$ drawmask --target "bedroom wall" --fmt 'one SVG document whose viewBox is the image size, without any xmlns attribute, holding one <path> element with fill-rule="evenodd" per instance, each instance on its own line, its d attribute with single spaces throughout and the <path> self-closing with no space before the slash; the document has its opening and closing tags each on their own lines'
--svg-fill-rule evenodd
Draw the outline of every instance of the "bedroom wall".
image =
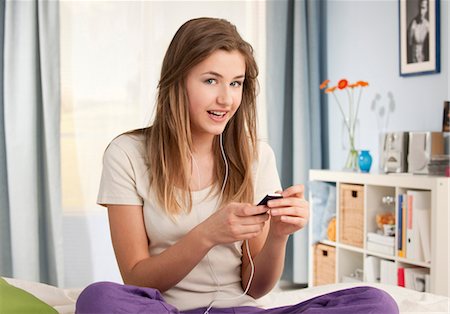
<svg viewBox="0 0 450 314">
<path fill-rule="evenodd" d="M 365 0 L 355 1 L 329 0 L 326 5 L 327 57 L 328 78 L 333 82 L 345 77 L 351 81 L 366 80 L 370 85 L 362 96 L 359 118 L 359 135 L 357 148 L 370 149 L 374 158 L 372 171 L 378 168 L 378 138 L 381 131 L 427 130 L 440 131 L 442 127 L 443 101 L 450 99 L 449 62 L 449 18 L 450 12 L 448 0 L 441 0 L 441 73 L 401 78 L 399 74 L 399 17 L 398 0 Z M 331 169 L 341 169 L 344 164 L 347 152 L 342 146 L 342 120 L 336 103 L 330 97 L 328 129 L 329 143 L 329 164 Z M 382 118 L 371 108 L 375 99 L 379 97 L 376 108 L 388 106 L 389 94 L 391 94 L 395 103 L 395 110 Z"/>
</svg>

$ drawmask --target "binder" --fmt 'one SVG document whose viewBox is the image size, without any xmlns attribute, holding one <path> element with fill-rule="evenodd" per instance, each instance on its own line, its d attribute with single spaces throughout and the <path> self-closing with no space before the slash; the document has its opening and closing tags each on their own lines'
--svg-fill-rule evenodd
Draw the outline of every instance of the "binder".
<svg viewBox="0 0 450 314">
<path fill-rule="evenodd" d="M 406 244 L 406 235 L 407 215 L 407 208 L 408 210 L 407 202 L 407 198 L 406 194 L 403 194 L 402 197 L 403 201 L 402 202 L 402 222 L 403 220 L 402 227 L 402 233 L 401 231 L 402 237 L 402 249 L 399 255 L 401 257 L 406 257 L 406 249 L 407 251 Z"/>
<path fill-rule="evenodd" d="M 398 271 L 397 276 L 397 277 L 398 283 L 397 281 L 398 286 L 403 287 L 405 287 L 405 276 L 404 269 L 403 267 L 399 267 L 397 271 Z"/>
<path fill-rule="evenodd" d="M 416 260 L 420 261 L 423 260 L 421 253 L 419 229 L 418 224 L 417 216 L 415 206 L 415 200 L 416 196 L 413 191 L 407 191 L 407 197 L 406 195 L 407 205 L 407 211 L 406 234 L 406 257 L 411 260 Z"/>
<path fill-rule="evenodd" d="M 398 252 L 397 253 L 399 257 L 403 257 L 402 252 L 402 239 L 403 241 L 402 234 L 403 214 L 403 195 L 399 193 L 398 198 L 397 209 L 397 233 L 396 231 L 397 239 L 397 248 Z"/>
<path fill-rule="evenodd" d="M 383 283 L 393 285 L 397 285 L 397 270 L 396 265 L 394 261 L 386 260 L 382 259 L 380 263 L 380 282 Z"/>
<path fill-rule="evenodd" d="M 373 283 L 380 282 L 380 258 L 373 256 L 367 256 L 366 258 L 365 273 L 366 278 L 365 279 L 366 282 L 371 282 Z"/>
<path fill-rule="evenodd" d="M 407 252 L 406 257 L 409 259 L 421 261 L 431 261 L 430 246 L 430 218 L 431 196 L 431 191 L 413 191 L 411 190 L 407 192 L 408 198 L 408 215 L 412 215 L 408 219 L 408 227 L 411 221 L 411 228 L 408 228 L 407 232 L 408 236 Z"/>
</svg>

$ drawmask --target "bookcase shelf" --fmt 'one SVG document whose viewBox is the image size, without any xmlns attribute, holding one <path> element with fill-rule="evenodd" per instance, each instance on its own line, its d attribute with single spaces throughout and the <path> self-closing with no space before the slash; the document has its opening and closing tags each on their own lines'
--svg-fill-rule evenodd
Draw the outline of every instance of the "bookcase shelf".
<svg viewBox="0 0 450 314">
<path fill-rule="evenodd" d="M 309 170 L 309 180 L 329 183 L 336 186 L 336 241 L 322 239 L 318 242 L 335 249 L 334 260 L 335 282 L 340 282 L 355 279 L 355 272 L 363 271 L 363 280 L 367 279 L 366 274 L 369 268 L 366 263 L 367 257 L 376 257 L 368 259 L 377 259 L 395 266 L 395 269 L 417 267 L 429 275 L 429 291 L 441 295 L 450 296 L 450 274 L 448 269 L 450 264 L 449 256 L 450 248 L 449 234 L 450 218 L 450 178 L 405 174 L 372 174 L 325 170 Z M 399 256 L 398 251 L 398 231 L 395 237 L 395 247 L 393 255 L 369 250 L 367 237 L 368 233 L 375 233 L 377 229 L 376 216 L 382 209 L 381 199 L 385 196 L 392 196 L 396 202 L 391 206 L 396 218 L 396 232 L 398 220 L 398 195 L 406 193 L 408 191 L 429 191 L 431 196 L 430 213 L 430 262 L 421 261 Z M 364 200 L 362 213 L 363 217 L 362 232 L 363 236 L 362 245 L 360 240 L 354 243 L 348 242 L 347 238 L 350 231 L 359 238 L 361 230 L 353 231 L 352 226 L 343 224 L 342 219 L 349 219 L 345 211 L 341 212 L 342 200 L 344 194 L 340 195 L 340 187 L 345 188 L 349 185 L 354 185 L 361 193 Z M 320 264 L 314 264 L 315 253 L 314 249 L 317 243 L 313 243 L 314 227 L 319 226 L 314 222 L 315 217 L 314 202 L 311 201 L 309 229 L 309 286 L 314 286 L 314 277 L 320 275 Z M 345 231 L 340 228 L 347 228 Z M 316 270 L 314 265 L 318 265 Z"/>
</svg>

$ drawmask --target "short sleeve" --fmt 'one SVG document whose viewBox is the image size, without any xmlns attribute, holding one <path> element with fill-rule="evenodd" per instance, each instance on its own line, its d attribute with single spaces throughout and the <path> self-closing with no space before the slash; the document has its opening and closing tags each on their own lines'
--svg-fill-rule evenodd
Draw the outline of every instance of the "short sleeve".
<svg viewBox="0 0 450 314">
<path fill-rule="evenodd" d="M 143 205 L 143 198 L 137 193 L 136 178 L 136 174 L 134 170 L 133 159 L 126 151 L 113 141 L 107 148 L 103 157 L 103 167 L 99 190 L 97 201 L 98 204 L 105 206 L 109 204 L 132 205 Z"/>
<path fill-rule="evenodd" d="M 276 165 L 276 160 L 275 155 L 271 147 L 267 143 L 263 142 L 259 142 L 258 153 L 258 161 L 256 169 L 255 182 L 255 202 L 259 202 L 266 194 L 271 193 L 282 190 L 280 181 Z"/>
</svg>

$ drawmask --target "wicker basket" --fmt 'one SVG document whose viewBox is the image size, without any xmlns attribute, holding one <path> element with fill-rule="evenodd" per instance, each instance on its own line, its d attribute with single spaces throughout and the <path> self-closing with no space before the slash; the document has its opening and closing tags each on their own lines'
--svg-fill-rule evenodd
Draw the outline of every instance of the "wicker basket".
<svg viewBox="0 0 450 314">
<path fill-rule="evenodd" d="M 339 241 L 342 243 L 362 248 L 364 236 L 363 234 L 364 220 L 364 191 L 363 186 L 359 185 L 340 184 L 340 191 L 339 222 Z"/>
<path fill-rule="evenodd" d="M 315 245 L 314 250 L 314 286 L 322 285 L 327 284 L 331 284 L 335 283 L 336 273 L 335 269 L 336 261 L 335 247 L 330 246 L 319 243 Z"/>
</svg>

